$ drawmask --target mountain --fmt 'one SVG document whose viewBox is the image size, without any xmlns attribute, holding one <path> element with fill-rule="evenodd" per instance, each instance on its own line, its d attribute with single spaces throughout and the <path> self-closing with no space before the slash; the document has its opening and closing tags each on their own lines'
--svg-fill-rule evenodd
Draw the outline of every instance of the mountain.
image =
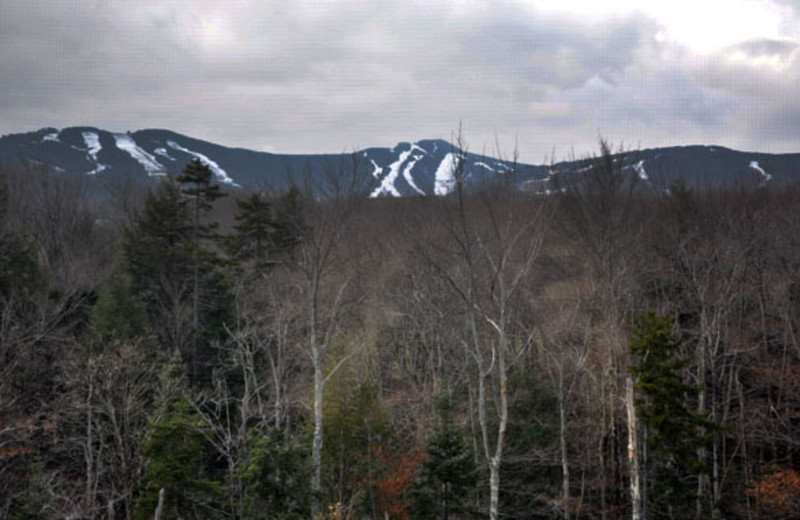
<svg viewBox="0 0 800 520">
<path fill-rule="evenodd" d="M 71 127 L 60 130 L 52 128 L 0 137 L 0 165 L 8 167 L 40 167 L 69 174 L 84 174 L 93 178 L 114 181 L 132 181 L 151 186 L 161 177 L 177 174 L 194 158 L 209 164 L 219 184 L 248 189 L 284 189 L 291 182 L 302 183 L 309 179 L 313 186 L 320 186 L 324 176 L 356 173 L 371 197 L 446 194 L 452 189 L 454 166 L 461 160 L 468 185 L 478 185 L 498 179 L 513 171 L 520 190 L 545 193 L 555 188 L 554 177 L 559 176 L 561 186 L 594 167 L 591 159 L 565 161 L 550 165 L 518 164 L 505 160 L 463 151 L 443 140 L 426 140 L 400 143 L 391 148 L 370 148 L 347 154 L 319 154 L 297 155 L 276 154 L 222 146 L 167 130 L 149 129 L 123 133 L 115 133 L 92 127 Z M 689 187 L 702 188 L 730 187 L 741 185 L 786 185 L 800 179 L 800 154 L 768 154 L 737 151 L 718 146 L 685 146 L 642 150 L 617 154 L 614 159 L 622 171 L 628 171 L 655 190 L 665 190 L 681 177 Z"/>
<path fill-rule="evenodd" d="M 0 165 L 23 167 L 43 167 L 60 172 L 77 173 L 103 179 L 118 180 L 132 177 L 150 185 L 159 177 L 176 174 L 195 157 L 208 164 L 219 184 L 250 189 L 284 189 L 290 181 L 302 184 L 310 174 L 312 184 L 318 184 L 323 176 L 349 174 L 355 170 L 372 197 L 449 193 L 452 183 L 452 169 L 457 157 L 463 158 L 465 171 L 471 179 L 511 171 L 516 167 L 511 162 L 471 153 L 466 153 L 441 140 L 428 140 L 400 143 L 392 148 L 369 148 L 354 153 L 303 155 L 282 155 L 221 146 L 166 130 L 143 130 L 125 133 L 114 133 L 91 127 L 72 127 L 61 130 L 46 128 L 30 133 L 6 135 L 0 138 Z M 516 168 L 522 180 L 545 176 L 547 169 L 525 165 Z"/>
</svg>

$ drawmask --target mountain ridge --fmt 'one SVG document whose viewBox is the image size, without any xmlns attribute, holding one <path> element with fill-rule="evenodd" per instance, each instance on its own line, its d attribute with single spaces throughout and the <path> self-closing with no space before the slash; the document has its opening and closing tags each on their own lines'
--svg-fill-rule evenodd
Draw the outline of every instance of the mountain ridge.
<svg viewBox="0 0 800 520">
<path fill-rule="evenodd" d="M 8 134 L 0 137 L 0 167 L 41 167 L 55 171 L 109 179 L 131 179 L 150 186 L 160 177 L 177 174 L 194 158 L 209 164 L 217 182 L 232 188 L 257 189 L 285 189 L 289 184 L 308 181 L 317 186 L 326 174 L 352 172 L 369 187 L 370 197 L 398 197 L 418 195 L 445 195 L 454 188 L 453 170 L 459 163 L 468 185 L 478 185 L 500 179 L 512 171 L 516 185 L 523 190 L 546 193 L 552 189 L 554 176 L 566 173 L 572 177 L 592 167 L 592 158 L 571 159 L 546 165 L 524 164 L 463 150 L 441 138 L 399 142 L 392 147 L 369 147 L 349 153 L 283 154 L 222 145 L 161 128 L 147 128 L 134 131 L 114 132 L 91 126 L 75 126 L 61 129 L 46 127 L 27 133 Z M 691 188 L 710 188 L 747 184 L 761 186 L 769 184 L 783 186 L 800 180 L 800 153 L 778 154 L 739 151 L 718 145 L 684 145 L 618 152 L 614 156 L 622 172 L 627 170 L 656 189 L 666 190 L 680 177 Z"/>
</svg>

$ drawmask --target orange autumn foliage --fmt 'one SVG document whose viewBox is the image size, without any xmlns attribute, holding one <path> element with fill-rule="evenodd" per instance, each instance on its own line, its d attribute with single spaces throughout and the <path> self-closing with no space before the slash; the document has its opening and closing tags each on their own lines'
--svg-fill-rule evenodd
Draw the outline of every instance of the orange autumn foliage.
<svg viewBox="0 0 800 520">
<path fill-rule="evenodd" d="M 800 473 L 792 469 L 777 468 L 756 482 L 747 493 L 756 498 L 761 506 L 770 513 L 785 519 L 800 519 Z"/>
<path fill-rule="evenodd" d="M 416 450 L 400 455 L 391 452 L 380 447 L 373 447 L 373 453 L 380 468 L 381 477 L 376 486 L 378 494 L 378 507 L 385 513 L 387 518 L 394 520 L 410 520 L 409 512 L 411 505 L 411 499 L 409 495 L 413 485 L 415 476 L 419 470 L 422 460 L 422 455 L 420 451 Z"/>
</svg>

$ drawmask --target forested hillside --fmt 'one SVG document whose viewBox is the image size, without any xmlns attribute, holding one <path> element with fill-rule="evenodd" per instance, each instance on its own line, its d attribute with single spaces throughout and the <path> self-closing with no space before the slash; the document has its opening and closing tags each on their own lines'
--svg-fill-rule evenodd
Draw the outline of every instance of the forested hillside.
<svg viewBox="0 0 800 520">
<path fill-rule="evenodd" d="M 214 185 L 212 171 L 198 159 L 145 195 L 119 188 L 111 201 L 86 197 L 83 178 L 15 168 L 0 172 L 0 518 L 226 518 L 425 519 L 800 518 L 800 191 L 793 186 L 695 192 L 677 183 L 666 193 L 649 189 L 604 146 L 579 178 L 545 197 L 517 191 L 512 175 L 481 190 L 461 190 L 464 173 L 453 160 L 454 191 L 445 197 L 369 199 L 355 172 L 335 171 L 311 191 L 304 185 L 280 192 L 226 192 Z"/>
</svg>

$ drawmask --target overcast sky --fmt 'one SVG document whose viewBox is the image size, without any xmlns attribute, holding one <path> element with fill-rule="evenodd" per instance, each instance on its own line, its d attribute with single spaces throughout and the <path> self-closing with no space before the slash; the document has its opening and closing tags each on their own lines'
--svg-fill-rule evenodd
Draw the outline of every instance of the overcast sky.
<svg viewBox="0 0 800 520">
<path fill-rule="evenodd" d="M 766 152 L 800 152 L 800 0 L 523 0 L 515 1 L 307 0 L 0 0 L 0 134 L 28 131 L 47 126 L 91 125 L 114 131 L 165 128 L 222 144 L 282 153 L 337 152 L 427 138 L 450 138 L 460 123 L 470 151 L 513 153 L 515 145 L 527 163 L 594 151 L 598 135 L 629 148 L 705 143 Z"/>
</svg>

